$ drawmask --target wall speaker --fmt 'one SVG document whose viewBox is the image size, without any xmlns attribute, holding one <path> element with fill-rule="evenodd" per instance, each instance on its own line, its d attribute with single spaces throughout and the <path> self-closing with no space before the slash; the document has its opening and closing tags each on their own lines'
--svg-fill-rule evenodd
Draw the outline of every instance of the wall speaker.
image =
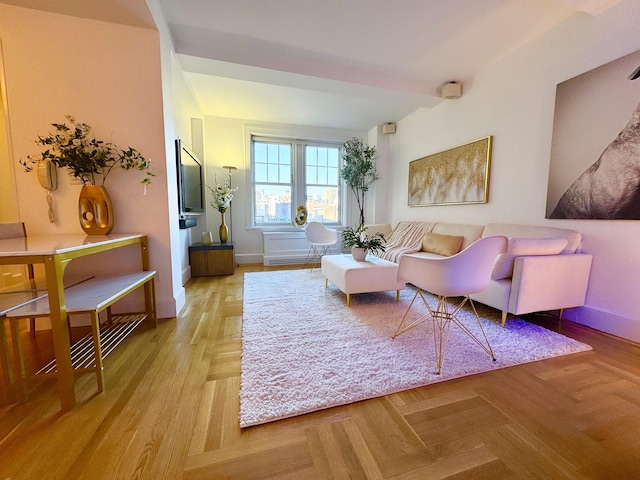
<svg viewBox="0 0 640 480">
<path fill-rule="evenodd" d="M 382 133 L 385 134 L 395 134 L 396 132 L 396 124 L 394 123 L 387 123 L 382 126 Z"/>
<path fill-rule="evenodd" d="M 441 93 L 441 97 L 447 99 L 455 99 L 461 97 L 461 91 L 462 87 L 459 83 L 452 81 L 442 86 Z"/>
<path fill-rule="evenodd" d="M 195 218 L 180 218 L 179 221 L 179 228 L 182 229 L 187 229 L 195 227 L 197 224 L 197 219 Z"/>
</svg>

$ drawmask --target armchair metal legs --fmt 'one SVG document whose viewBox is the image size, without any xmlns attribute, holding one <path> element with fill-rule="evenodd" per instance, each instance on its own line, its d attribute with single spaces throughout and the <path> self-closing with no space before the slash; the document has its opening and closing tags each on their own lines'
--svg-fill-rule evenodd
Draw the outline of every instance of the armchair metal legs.
<svg viewBox="0 0 640 480">
<path fill-rule="evenodd" d="M 306 258 L 303 268 L 309 267 L 312 271 L 316 266 L 319 266 L 323 255 L 329 254 L 329 246 L 321 246 L 311 245 Z"/>
<path fill-rule="evenodd" d="M 429 318 L 433 320 L 434 343 L 436 357 L 437 369 L 436 373 L 440 375 L 448 343 L 449 334 L 451 323 L 454 323 L 481 348 L 485 351 L 495 363 L 496 359 L 472 300 L 467 296 L 456 306 L 450 306 L 448 297 L 437 296 L 437 307 L 434 309 L 429 305 L 420 289 L 418 289 L 392 338 L 394 338 L 416 326 Z M 456 316 L 460 310 L 468 301 L 471 306 L 474 314 L 478 323 L 482 337 L 479 337 L 469 330 Z M 418 296 L 420 296 L 428 312 L 417 319 L 408 325 L 403 326 L 409 312 Z"/>
</svg>

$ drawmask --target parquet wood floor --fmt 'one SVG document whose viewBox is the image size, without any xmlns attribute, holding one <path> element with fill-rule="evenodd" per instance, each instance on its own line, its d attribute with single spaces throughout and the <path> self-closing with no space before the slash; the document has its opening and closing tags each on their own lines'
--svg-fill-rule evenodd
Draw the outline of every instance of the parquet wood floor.
<svg viewBox="0 0 640 480">
<path fill-rule="evenodd" d="M 526 319 L 590 344 L 595 350 L 454 380 L 242 430 L 238 428 L 243 272 L 276 269 L 254 265 L 242 265 L 233 276 L 196 278 L 187 284 L 187 304 L 178 319 L 162 320 L 158 328 L 143 327 L 106 359 L 105 392 L 97 395 L 94 375 L 77 378 L 78 407 L 72 412 L 60 413 L 55 384 L 50 380 L 35 384 L 29 403 L 0 408 L 0 479 L 154 479 L 245 479 L 631 479 L 640 478 L 640 346 L 566 321 L 561 323 L 549 316 L 531 316 Z M 51 357 L 50 334 L 39 331 L 35 343 L 24 332 L 31 367 Z M 73 336 L 84 333 L 77 327 Z"/>
</svg>

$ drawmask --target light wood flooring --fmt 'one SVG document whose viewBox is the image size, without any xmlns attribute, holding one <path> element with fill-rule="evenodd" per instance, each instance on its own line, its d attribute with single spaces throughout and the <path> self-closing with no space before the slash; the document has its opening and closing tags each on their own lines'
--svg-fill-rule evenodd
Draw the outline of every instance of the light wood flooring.
<svg viewBox="0 0 640 480">
<path fill-rule="evenodd" d="M 565 321 L 561 323 L 547 315 L 527 319 L 590 344 L 595 350 L 455 380 L 242 430 L 238 427 L 243 281 L 243 272 L 275 269 L 253 265 L 237 267 L 234 276 L 193 278 L 187 286 L 187 304 L 178 319 L 162 320 L 158 328 L 142 327 L 105 360 L 105 392 L 97 395 L 95 375 L 84 375 L 76 381 L 79 404 L 74 411 L 61 414 L 53 380 L 36 384 L 29 403 L 0 407 L 0 480 L 9 479 L 185 479 L 566 479 L 640 479 L 640 346 Z M 51 354 L 49 331 L 39 331 L 35 343 L 24 332 L 32 366 L 45 361 Z"/>
</svg>

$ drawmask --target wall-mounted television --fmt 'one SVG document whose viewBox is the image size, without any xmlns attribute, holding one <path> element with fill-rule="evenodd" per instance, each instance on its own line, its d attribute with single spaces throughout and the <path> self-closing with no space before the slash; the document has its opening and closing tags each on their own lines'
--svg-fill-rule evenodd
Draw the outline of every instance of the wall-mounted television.
<svg viewBox="0 0 640 480">
<path fill-rule="evenodd" d="M 176 139 L 176 147 L 179 209 L 181 215 L 186 215 L 203 213 L 205 205 L 204 190 L 204 165 L 189 148 L 180 139 Z"/>
</svg>

